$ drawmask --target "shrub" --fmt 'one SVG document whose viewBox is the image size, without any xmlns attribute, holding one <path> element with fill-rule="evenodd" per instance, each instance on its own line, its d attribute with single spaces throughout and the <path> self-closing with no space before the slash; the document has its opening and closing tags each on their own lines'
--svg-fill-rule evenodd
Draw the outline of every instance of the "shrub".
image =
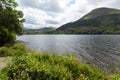
<svg viewBox="0 0 120 80">
<path fill-rule="evenodd" d="M 8 66 L 2 70 L 2 75 L 3 73 L 6 77 L 7 75 L 6 80 L 12 80 L 106 80 L 105 75 L 99 71 L 95 69 L 91 68 L 91 67 L 84 63 L 80 63 L 73 55 L 64 56 L 66 55 L 59 56 L 55 54 L 52 54 L 43 53 L 39 54 L 33 54 L 25 55 L 18 57 L 15 58 L 12 62 L 13 63 L 8 64 Z"/>
<path fill-rule="evenodd" d="M 118 75 L 114 75 L 109 79 L 112 80 L 120 80 L 120 74 L 116 74 Z"/>
<path fill-rule="evenodd" d="M 12 56 L 19 56 L 24 54 L 28 52 L 28 50 L 24 45 L 20 44 L 15 44 L 11 46 L 5 46 L 0 48 L 0 55 L 1 57 Z"/>
</svg>

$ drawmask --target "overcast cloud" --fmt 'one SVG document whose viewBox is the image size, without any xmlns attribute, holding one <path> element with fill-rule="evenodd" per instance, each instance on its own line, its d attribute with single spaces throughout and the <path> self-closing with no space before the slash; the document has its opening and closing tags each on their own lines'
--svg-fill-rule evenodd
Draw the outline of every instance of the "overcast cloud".
<svg viewBox="0 0 120 80">
<path fill-rule="evenodd" d="M 24 27 L 27 28 L 39 28 L 52 26 L 57 27 L 59 27 L 64 24 L 68 22 L 71 22 L 81 18 L 82 16 L 86 14 L 92 10 L 96 8 L 103 7 L 113 8 L 120 9 L 120 0 L 15 0 L 17 1 L 19 6 L 18 5 L 18 9 L 23 11 L 24 15 L 24 17 L 26 20 L 25 24 L 24 22 Z"/>
</svg>

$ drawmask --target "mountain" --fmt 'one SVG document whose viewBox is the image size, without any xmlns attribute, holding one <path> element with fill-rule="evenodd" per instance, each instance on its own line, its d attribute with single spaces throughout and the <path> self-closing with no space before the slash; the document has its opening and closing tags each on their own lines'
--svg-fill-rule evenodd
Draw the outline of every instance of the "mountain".
<svg viewBox="0 0 120 80">
<path fill-rule="evenodd" d="M 35 29 L 24 29 L 25 34 L 46 34 L 46 33 L 57 29 L 54 27 L 43 27 L 45 28 Z"/>
<path fill-rule="evenodd" d="M 94 18 L 100 16 L 112 14 L 120 14 L 120 10 L 116 9 L 109 8 L 101 7 L 103 8 L 98 8 L 93 10 L 89 13 L 81 18 L 83 19 L 87 19 Z"/>
<path fill-rule="evenodd" d="M 53 33 L 57 33 L 68 34 L 119 34 L 120 32 L 120 10 L 116 9 L 108 8 L 102 7 L 104 8 L 98 8 L 93 10 L 78 20 L 77 21 L 68 23 L 63 25 L 54 31 Z"/>
</svg>

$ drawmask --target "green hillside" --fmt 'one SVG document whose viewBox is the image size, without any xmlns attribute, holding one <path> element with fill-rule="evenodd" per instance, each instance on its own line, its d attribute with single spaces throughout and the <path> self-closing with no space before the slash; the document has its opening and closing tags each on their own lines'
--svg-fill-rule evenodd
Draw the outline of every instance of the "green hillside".
<svg viewBox="0 0 120 80">
<path fill-rule="evenodd" d="M 52 33 L 56 33 L 69 34 L 120 34 L 120 10 L 108 8 L 99 8 L 97 9 L 96 9 L 92 11 L 86 15 L 84 16 L 80 19 L 74 22 L 72 22 L 65 24 L 57 29 L 57 30 Z"/>
<path fill-rule="evenodd" d="M 55 27 L 43 27 L 45 28 L 35 29 L 24 29 L 24 33 L 27 34 L 46 34 L 44 33 L 48 32 L 52 31 L 56 29 Z"/>
<path fill-rule="evenodd" d="M 98 8 L 93 10 L 89 13 L 81 18 L 83 19 L 87 19 L 94 18 L 100 16 L 112 14 L 120 14 L 120 10 L 116 9 L 109 8 L 101 7 L 103 8 Z"/>
</svg>

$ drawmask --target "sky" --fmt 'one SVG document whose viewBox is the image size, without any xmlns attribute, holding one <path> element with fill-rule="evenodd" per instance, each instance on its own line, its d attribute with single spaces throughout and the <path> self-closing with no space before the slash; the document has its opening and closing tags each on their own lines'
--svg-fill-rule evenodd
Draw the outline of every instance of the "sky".
<svg viewBox="0 0 120 80">
<path fill-rule="evenodd" d="M 24 18 L 26 19 L 26 23 L 25 21 L 24 26 L 25 28 L 36 29 L 37 29 L 45 27 L 49 27 L 52 26 L 57 28 L 64 24 L 69 23 L 67 22 L 72 22 L 79 19 L 86 14 L 92 10 L 97 8 L 104 7 L 120 9 L 120 0 L 16 0 L 19 6 L 17 8 L 18 10 L 22 10 L 24 14 Z"/>
</svg>

